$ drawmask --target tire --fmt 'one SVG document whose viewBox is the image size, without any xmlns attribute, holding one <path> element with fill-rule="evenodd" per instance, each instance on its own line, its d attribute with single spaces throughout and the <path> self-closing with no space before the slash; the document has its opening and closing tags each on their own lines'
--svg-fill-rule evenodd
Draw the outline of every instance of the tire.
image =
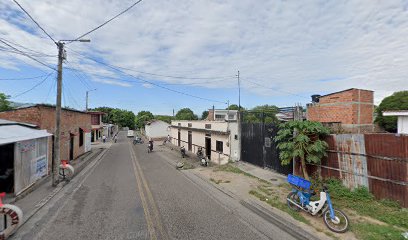
<svg viewBox="0 0 408 240">
<path fill-rule="evenodd" d="M 4 205 L 0 207 L 0 217 L 4 218 L 3 217 L 4 215 L 8 216 L 8 220 L 10 220 L 7 228 L 3 230 L 3 233 L 6 239 L 11 235 L 12 235 L 17 228 L 21 225 L 23 218 L 23 214 L 21 210 L 21 209 L 14 205 L 8 204 L 4 204 Z"/>
<path fill-rule="evenodd" d="M 343 233 L 347 231 L 348 229 L 349 224 L 349 220 L 345 213 L 343 211 L 335 209 L 334 211 L 335 213 L 335 217 L 338 218 L 340 224 L 335 223 L 331 220 L 330 215 L 330 208 L 323 213 L 323 219 L 326 226 L 332 231 L 338 233 Z M 338 226 L 340 227 L 335 227 Z"/>
<path fill-rule="evenodd" d="M 301 205 L 300 203 L 299 196 L 295 193 L 297 192 L 291 192 L 287 195 L 287 199 L 290 199 L 296 203 L 300 205 Z M 296 211 L 300 211 L 301 209 L 299 207 L 288 201 L 287 200 L 287 204 L 290 209 Z"/>
<path fill-rule="evenodd" d="M 66 164 L 65 169 L 63 165 L 64 164 L 60 164 L 59 169 L 60 167 L 60 175 L 62 178 L 61 172 L 62 170 L 65 174 L 65 178 L 69 180 L 71 180 L 73 176 L 75 171 L 74 170 L 73 166 L 72 166 L 68 164 Z"/>
</svg>

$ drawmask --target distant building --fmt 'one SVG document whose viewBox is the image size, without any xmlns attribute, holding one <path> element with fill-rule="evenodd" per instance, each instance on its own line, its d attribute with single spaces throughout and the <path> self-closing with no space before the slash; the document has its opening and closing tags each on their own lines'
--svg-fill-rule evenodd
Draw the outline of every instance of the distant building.
<svg viewBox="0 0 408 240">
<path fill-rule="evenodd" d="M 372 132 L 374 128 L 373 121 L 374 108 L 373 99 L 373 91 L 353 88 L 329 94 L 323 96 L 317 95 L 312 96 L 313 102 L 307 105 L 307 118 L 308 120 L 320 122 L 328 126 L 339 128 L 346 132 L 352 132 L 356 133 L 365 132 Z"/>
<path fill-rule="evenodd" d="M 0 192 L 12 193 L 16 196 L 18 195 L 31 186 L 41 178 L 48 175 L 51 169 L 51 158 L 52 156 L 49 142 L 51 142 L 51 135 L 45 130 L 38 130 L 35 125 L 17 122 L 14 122 L 0 119 Z"/>
<path fill-rule="evenodd" d="M 147 122 L 145 126 L 145 135 L 149 138 L 153 139 L 154 140 L 164 139 L 169 135 L 171 134 L 170 128 L 170 124 L 169 124 L 166 122 L 159 120 L 153 120 L 148 122 Z"/>
<path fill-rule="evenodd" d="M 397 116 L 398 118 L 398 133 L 401 134 L 408 134 L 408 110 L 397 110 L 393 111 L 385 111 L 383 112 L 383 116 Z"/>
<path fill-rule="evenodd" d="M 88 111 L 87 113 L 91 115 L 92 132 L 91 133 L 91 142 L 95 142 L 101 139 L 103 134 L 104 129 L 104 125 L 102 121 L 102 117 L 106 114 L 104 112 L 94 111 Z"/>
<path fill-rule="evenodd" d="M 209 113 L 206 120 L 211 121 L 237 121 L 238 117 L 238 111 L 236 110 L 215 109 L 214 109 L 208 109 Z"/>
<path fill-rule="evenodd" d="M 184 120 L 182 121 L 172 121 L 171 126 L 171 135 L 173 144 L 180 147 L 183 146 L 189 151 L 195 154 L 200 146 L 201 148 L 202 146 L 204 154 L 214 163 L 219 164 L 226 164 L 230 160 L 238 161 L 240 157 L 238 129 L 238 125 L 237 121 L 233 121 L 229 122 L 224 120 L 220 121 L 212 120 L 192 121 Z M 235 111 L 236 116 L 237 111 Z M 226 114 L 223 118 L 227 116 Z"/>
<path fill-rule="evenodd" d="M 91 150 L 91 116 L 85 112 L 73 109 L 63 108 L 61 112 L 61 139 L 60 152 L 61 160 L 71 160 L 76 158 L 86 152 Z M 0 112 L 0 118 L 12 121 L 23 122 L 32 124 L 38 126 L 39 129 L 45 129 L 49 133 L 54 135 L 56 125 L 55 120 L 56 114 L 54 106 L 43 104 L 38 104 L 36 105 Z M 53 149 L 53 144 L 54 140 L 53 137 L 49 144 L 49 149 Z"/>
</svg>

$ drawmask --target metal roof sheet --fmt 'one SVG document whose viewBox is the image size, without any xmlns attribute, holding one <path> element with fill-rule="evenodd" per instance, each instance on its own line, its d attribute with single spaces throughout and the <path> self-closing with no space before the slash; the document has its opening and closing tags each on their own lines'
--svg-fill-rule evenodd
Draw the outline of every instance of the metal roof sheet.
<svg viewBox="0 0 408 240">
<path fill-rule="evenodd" d="M 53 134 L 49 134 L 46 130 L 38 130 L 18 125 L 0 125 L 0 145 L 3 144 L 12 143 L 14 142 L 27 140 L 45 137 L 51 136 Z"/>
</svg>

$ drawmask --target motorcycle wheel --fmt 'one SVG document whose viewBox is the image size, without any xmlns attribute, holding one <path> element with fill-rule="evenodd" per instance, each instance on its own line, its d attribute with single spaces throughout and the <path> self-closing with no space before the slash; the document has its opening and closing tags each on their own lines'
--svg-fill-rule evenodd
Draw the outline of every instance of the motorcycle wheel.
<svg viewBox="0 0 408 240">
<path fill-rule="evenodd" d="M 301 205 L 299 197 L 296 193 L 297 192 L 292 192 L 287 195 L 287 199 L 289 199 L 298 204 Z M 301 210 L 300 208 L 289 201 L 287 201 L 287 204 L 290 209 L 295 211 L 299 211 Z"/>
<path fill-rule="evenodd" d="M 338 233 L 343 233 L 347 231 L 348 229 L 349 222 L 348 218 L 345 213 L 340 210 L 335 209 L 334 211 L 335 215 L 335 220 L 337 221 L 333 221 L 330 216 L 330 208 L 323 213 L 323 219 L 326 226 L 332 231 Z"/>
</svg>

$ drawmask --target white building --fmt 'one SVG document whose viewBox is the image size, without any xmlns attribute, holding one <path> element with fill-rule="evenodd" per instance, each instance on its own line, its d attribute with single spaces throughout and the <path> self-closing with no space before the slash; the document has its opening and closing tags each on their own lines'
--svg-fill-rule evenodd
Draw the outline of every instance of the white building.
<svg viewBox="0 0 408 240">
<path fill-rule="evenodd" d="M 214 121 L 237 121 L 238 117 L 238 111 L 236 110 L 215 109 L 209 109 L 209 113 L 207 119 L 205 120 Z"/>
<path fill-rule="evenodd" d="M 211 161 L 217 164 L 226 164 L 230 160 L 237 161 L 240 157 L 238 130 L 238 125 L 237 121 L 230 122 L 225 120 L 219 121 L 210 121 L 206 120 L 200 121 L 190 121 L 185 120 L 181 121 L 172 121 L 171 130 L 172 143 L 177 146 L 184 146 L 185 149 L 195 154 L 199 147 L 202 147 L 205 155 L 209 157 Z"/>
<path fill-rule="evenodd" d="M 165 139 L 171 133 L 170 128 L 170 124 L 169 124 L 166 122 L 159 120 L 152 120 L 145 125 L 145 133 L 144 133 L 147 137 L 152 139 L 154 140 Z"/>
<path fill-rule="evenodd" d="M 9 121 L 0 119 L 0 192 L 12 193 L 16 196 L 23 192 L 44 176 L 48 175 L 48 169 L 51 165 L 51 151 L 49 148 L 49 138 L 51 134 L 47 133 L 47 130 L 37 130 L 35 125 L 28 124 Z"/>
<path fill-rule="evenodd" d="M 403 134 L 408 134 L 408 110 L 397 110 L 393 111 L 385 111 L 383 112 L 383 116 L 397 116 L 398 118 L 398 133 Z"/>
</svg>

